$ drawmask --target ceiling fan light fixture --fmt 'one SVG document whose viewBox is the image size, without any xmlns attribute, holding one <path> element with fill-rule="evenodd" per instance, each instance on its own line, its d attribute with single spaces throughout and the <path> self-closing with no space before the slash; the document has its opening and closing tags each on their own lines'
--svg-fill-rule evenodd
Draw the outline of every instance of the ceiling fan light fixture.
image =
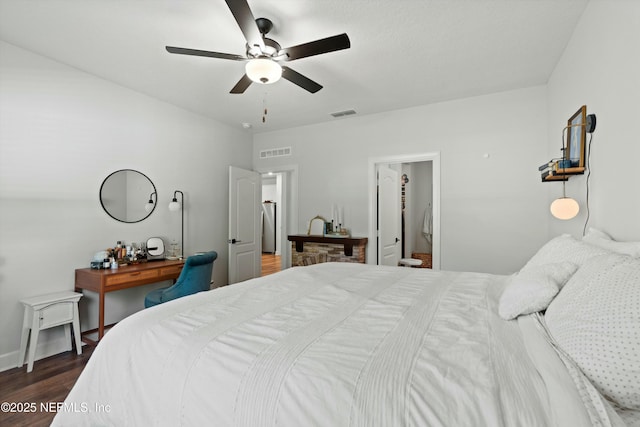
<svg viewBox="0 0 640 427">
<path fill-rule="evenodd" d="M 245 69 L 246 75 L 254 82 L 262 84 L 270 84 L 274 83 L 280 79 L 282 75 L 282 67 L 276 62 L 270 59 L 264 58 L 255 58 L 246 63 Z"/>
</svg>

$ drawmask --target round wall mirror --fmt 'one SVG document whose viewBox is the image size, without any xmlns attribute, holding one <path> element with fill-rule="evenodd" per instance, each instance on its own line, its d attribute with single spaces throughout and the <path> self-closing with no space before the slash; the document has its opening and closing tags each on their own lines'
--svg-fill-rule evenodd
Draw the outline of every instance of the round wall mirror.
<svg viewBox="0 0 640 427">
<path fill-rule="evenodd" d="M 119 221 L 127 223 L 132 223 L 139 222 L 145 219 L 154 211 L 157 204 L 157 194 L 155 186 L 151 180 L 145 175 L 138 171 L 129 169 L 123 169 L 114 172 L 105 178 L 101 186 L 99 195 L 101 204 L 106 213 L 113 218 Z"/>
</svg>

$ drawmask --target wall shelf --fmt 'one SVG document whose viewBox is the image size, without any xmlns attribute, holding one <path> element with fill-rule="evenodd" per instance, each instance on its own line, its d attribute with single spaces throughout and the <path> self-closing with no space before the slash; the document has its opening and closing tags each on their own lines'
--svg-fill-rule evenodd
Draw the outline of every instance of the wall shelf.
<svg viewBox="0 0 640 427">
<path fill-rule="evenodd" d="M 585 167 L 559 168 L 555 167 L 551 170 L 547 170 L 541 174 L 541 178 L 542 182 L 548 182 L 567 181 L 571 177 L 575 175 L 579 175 L 584 174 Z"/>
</svg>

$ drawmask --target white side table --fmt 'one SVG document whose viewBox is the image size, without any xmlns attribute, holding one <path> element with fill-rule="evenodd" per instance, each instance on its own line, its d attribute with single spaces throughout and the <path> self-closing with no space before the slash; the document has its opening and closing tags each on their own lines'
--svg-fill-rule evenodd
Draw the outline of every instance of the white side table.
<svg viewBox="0 0 640 427">
<path fill-rule="evenodd" d="M 39 331 L 64 324 L 66 341 L 70 344 L 67 350 L 71 350 L 71 337 L 70 324 L 73 324 L 75 342 L 78 356 L 82 353 L 80 337 L 81 335 L 79 323 L 78 302 L 83 294 L 69 291 L 64 291 L 24 299 L 20 301 L 25 307 L 18 366 L 19 368 L 23 366 L 28 341 L 29 339 L 29 348 L 27 372 L 32 372 Z"/>
</svg>

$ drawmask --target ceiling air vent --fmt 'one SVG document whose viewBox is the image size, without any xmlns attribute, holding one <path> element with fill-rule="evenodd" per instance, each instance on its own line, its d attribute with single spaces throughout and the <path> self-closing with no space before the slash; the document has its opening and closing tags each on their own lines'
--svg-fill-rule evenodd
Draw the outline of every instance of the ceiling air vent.
<svg viewBox="0 0 640 427">
<path fill-rule="evenodd" d="M 330 115 L 336 118 L 345 116 L 352 115 L 356 114 L 356 111 L 352 109 L 348 110 L 340 111 L 338 112 L 330 113 Z"/>
<path fill-rule="evenodd" d="M 280 148 L 276 148 L 264 150 L 261 150 L 259 154 L 260 159 L 275 157 L 290 156 L 291 154 L 291 147 L 284 147 Z"/>
</svg>

